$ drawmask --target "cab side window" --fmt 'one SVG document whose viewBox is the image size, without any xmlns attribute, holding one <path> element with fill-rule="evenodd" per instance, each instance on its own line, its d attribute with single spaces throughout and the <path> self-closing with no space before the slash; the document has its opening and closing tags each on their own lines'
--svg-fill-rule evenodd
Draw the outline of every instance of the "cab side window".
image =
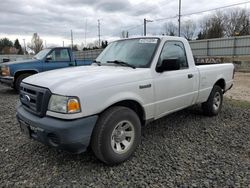
<svg viewBox="0 0 250 188">
<path fill-rule="evenodd" d="M 67 49 L 56 49 L 52 51 L 50 55 L 51 55 L 52 59 L 51 61 L 70 61 L 70 59 L 69 54 Z"/>
<path fill-rule="evenodd" d="M 161 53 L 160 57 L 158 61 L 158 65 L 156 66 L 160 66 L 162 61 L 168 59 L 176 59 L 180 66 L 180 69 L 186 69 L 188 68 L 188 64 L 186 56 L 185 48 L 182 42 L 176 41 L 169 41 L 165 43 Z"/>
</svg>

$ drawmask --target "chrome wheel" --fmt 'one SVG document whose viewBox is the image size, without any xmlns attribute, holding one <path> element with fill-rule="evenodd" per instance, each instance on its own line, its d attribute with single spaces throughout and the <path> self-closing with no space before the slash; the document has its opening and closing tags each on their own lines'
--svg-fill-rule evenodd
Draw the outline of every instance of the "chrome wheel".
<svg viewBox="0 0 250 188">
<path fill-rule="evenodd" d="M 216 92 L 214 96 L 213 103 L 213 107 L 216 112 L 220 107 L 221 103 L 221 96 L 219 92 Z"/>
<path fill-rule="evenodd" d="M 115 127 L 112 133 L 111 138 L 111 145 L 114 152 L 118 154 L 122 154 L 127 152 L 132 146 L 134 142 L 135 136 L 135 134 L 134 125 L 130 122 L 126 120 L 119 122 Z"/>
</svg>

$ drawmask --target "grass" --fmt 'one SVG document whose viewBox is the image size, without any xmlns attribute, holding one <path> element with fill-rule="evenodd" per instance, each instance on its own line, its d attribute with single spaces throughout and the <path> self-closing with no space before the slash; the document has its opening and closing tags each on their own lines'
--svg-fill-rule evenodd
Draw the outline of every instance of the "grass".
<svg viewBox="0 0 250 188">
<path fill-rule="evenodd" d="M 227 103 L 233 106 L 243 108 L 250 108 L 250 102 L 248 101 L 238 100 L 232 99 L 224 98 L 226 103 Z"/>
</svg>

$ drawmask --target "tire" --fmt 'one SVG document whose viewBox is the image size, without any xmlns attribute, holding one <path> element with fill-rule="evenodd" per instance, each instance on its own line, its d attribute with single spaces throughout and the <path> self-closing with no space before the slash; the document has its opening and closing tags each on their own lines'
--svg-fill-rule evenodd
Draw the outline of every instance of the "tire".
<svg viewBox="0 0 250 188">
<path fill-rule="evenodd" d="M 140 142 L 141 138 L 141 123 L 139 118 L 136 113 L 132 110 L 126 107 L 119 106 L 115 106 L 110 108 L 102 113 L 98 120 L 93 132 L 91 140 L 91 147 L 97 158 L 103 162 L 109 165 L 113 165 L 121 163 L 129 159 L 136 149 Z"/>
<path fill-rule="evenodd" d="M 202 104 L 202 108 L 205 115 L 209 116 L 213 116 L 218 115 L 219 112 L 221 111 L 223 99 L 223 94 L 222 90 L 220 86 L 215 85 L 212 90 L 207 101 L 203 103 Z"/>
<path fill-rule="evenodd" d="M 24 74 L 22 74 L 17 77 L 14 84 L 14 88 L 18 94 L 20 91 L 20 85 L 23 79 L 24 79 L 32 75 L 33 74 L 26 73 Z"/>
</svg>

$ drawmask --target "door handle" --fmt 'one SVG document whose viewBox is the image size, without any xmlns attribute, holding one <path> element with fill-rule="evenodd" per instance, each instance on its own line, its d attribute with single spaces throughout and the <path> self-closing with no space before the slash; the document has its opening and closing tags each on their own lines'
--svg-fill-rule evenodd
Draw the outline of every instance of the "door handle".
<svg viewBox="0 0 250 188">
<path fill-rule="evenodd" d="M 192 74 L 188 74 L 188 79 L 190 79 L 195 75 Z"/>
</svg>

